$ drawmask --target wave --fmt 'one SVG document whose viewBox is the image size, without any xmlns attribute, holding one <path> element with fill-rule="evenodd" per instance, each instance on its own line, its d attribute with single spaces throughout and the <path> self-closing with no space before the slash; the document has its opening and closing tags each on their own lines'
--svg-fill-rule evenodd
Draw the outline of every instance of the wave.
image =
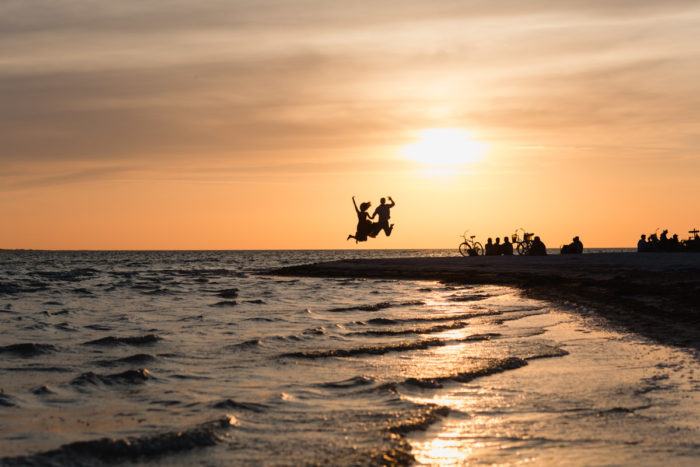
<svg viewBox="0 0 700 467">
<path fill-rule="evenodd" d="M 179 430 L 147 436 L 116 439 L 103 438 L 96 440 L 75 442 L 64 445 L 56 449 L 25 456 L 0 458 L 1 463 L 8 466 L 33 465 L 56 465 L 91 466 L 101 462 L 110 463 L 122 463 L 131 462 L 146 457 L 156 457 L 196 448 L 213 446 L 223 441 L 221 434 L 228 430 L 237 423 L 235 418 L 231 416 L 226 416 L 220 419 L 205 423 L 189 430 Z"/>
<path fill-rule="evenodd" d="M 100 366 L 115 366 L 123 364 L 142 364 L 151 363 L 158 359 L 154 356 L 147 354 L 141 354 L 136 354 L 122 358 L 110 360 L 103 360 L 96 362 Z"/>
<path fill-rule="evenodd" d="M 54 281 L 73 282 L 78 282 L 86 279 L 91 278 L 100 273 L 98 270 L 90 268 L 79 268 L 66 271 L 35 271 L 30 274 Z"/>
<path fill-rule="evenodd" d="M 375 381 L 373 378 L 365 376 L 356 376 L 348 379 L 336 382 L 332 382 L 322 383 L 319 385 L 320 387 L 331 388 L 345 389 L 358 387 L 362 386 L 366 386 L 375 383 Z"/>
<path fill-rule="evenodd" d="M 407 306 L 424 305 L 424 301 L 414 300 L 416 301 L 398 302 L 383 302 L 372 304 L 359 305 L 348 307 L 342 307 L 329 309 L 328 311 L 333 312 L 358 311 L 377 311 L 388 308 Z"/>
<path fill-rule="evenodd" d="M 31 393 L 37 395 L 46 395 L 55 394 L 55 393 L 50 387 L 46 385 L 42 385 L 31 390 Z"/>
<path fill-rule="evenodd" d="M 468 322 L 456 321 L 454 323 L 445 325 L 438 325 L 430 327 L 425 327 L 402 329 L 376 330 L 370 330 L 353 332 L 349 334 L 356 335 L 383 336 L 391 336 L 413 334 L 425 334 L 442 332 L 449 330 L 460 329 L 468 326 Z"/>
<path fill-rule="evenodd" d="M 130 370 L 120 373 L 108 375 L 100 375 L 93 372 L 84 373 L 72 380 L 70 384 L 78 386 L 82 386 L 91 385 L 95 386 L 101 384 L 108 385 L 125 384 L 129 385 L 134 384 L 142 384 L 152 378 L 149 371 L 145 369 Z"/>
<path fill-rule="evenodd" d="M 372 355 L 382 355 L 391 352 L 397 352 L 419 350 L 424 350 L 433 347 L 440 347 L 452 343 L 467 342 L 481 340 L 488 340 L 499 334 L 477 334 L 462 339 L 452 340 L 430 339 L 392 344 L 360 347 L 347 349 L 332 349 L 320 351 L 305 351 L 280 354 L 279 357 L 311 359 L 335 357 L 347 357 L 365 354 Z"/>
<path fill-rule="evenodd" d="M 256 347 L 262 344 L 262 341 L 259 339 L 253 339 L 236 344 L 234 344 L 228 345 L 224 348 L 233 350 L 250 348 L 255 347 Z"/>
<path fill-rule="evenodd" d="M 267 411 L 270 407 L 264 404 L 257 403 L 243 402 L 239 402 L 229 398 L 218 402 L 213 404 L 212 407 L 218 409 L 231 409 L 248 411 L 257 413 L 261 413 Z"/>
<path fill-rule="evenodd" d="M 211 307 L 230 307 L 235 306 L 237 305 L 237 301 L 233 300 L 224 300 L 226 301 L 221 301 L 208 305 Z"/>
<path fill-rule="evenodd" d="M 0 353 L 9 353 L 23 357 L 32 357 L 57 351 L 56 347 L 50 344 L 26 343 L 21 343 L 17 344 L 13 344 L 5 346 L 0 346 Z"/>
<path fill-rule="evenodd" d="M 21 367 L 11 367 L 3 368 L 4 371 L 27 372 L 52 372 L 63 373 L 72 372 L 73 370 L 69 368 L 63 367 L 51 366 L 47 367 L 43 366 L 25 366 Z"/>
<path fill-rule="evenodd" d="M 415 323 L 423 323 L 449 321 L 460 321 L 473 318 L 502 315 L 501 311 L 492 310 L 494 311 L 477 311 L 469 313 L 452 314 L 427 317 L 416 317 L 399 319 L 397 318 L 375 318 L 365 321 L 356 321 L 355 324 L 364 325 L 370 324 L 373 325 L 395 325 Z"/>
<path fill-rule="evenodd" d="M 12 295 L 22 293 L 29 293 L 43 291 L 47 290 L 50 287 L 42 282 L 36 281 L 23 281 L 27 284 L 21 284 L 13 282 L 0 282 L 0 294 Z"/>
<path fill-rule="evenodd" d="M 169 276 L 175 274 L 175 275 L 199 278 L 200 277 L 233 277 L 244 278 L 248 275 L 238 270 L 224 269 L 220 268 L 218 269 L 184 269 L 162 270 L 155 271 L 153 272 L 164 274 Z"/>
<path fill-rule="evenodd" d="M 143 335 L 145 336 L 121 337 L 111 336 L 83 343 L 83 345 L 101 345 L 105 346 L 114 345 L 145 345 L 152 344 L 162 339 L 154 334 Z"/>
<path fill-rule="evenodd" d="M 0 392 L 0 407 L 18 407 L 18 406 L 15 401 L 15 398 L 3 392 Z"/>
<path fill-rule="evenodd" d="M 232 288 L 230 289 L 225 289 L 217 291 L 216 294 L 219 297 L 227 299 L 232 299 L 237 297 L 238 295 L 239 290 L 236 288 Z"/>
<path fill-rule="evenodd" d="M 446 417 L 449 413 L 450 409 L 445 406 L 431 405 L 419 414 L 415 415 L 410 418 L 395 425 L 390 425 L 387 430 L 393 433 L 402 435 L 412 431 L 425 431 L 429 426 L 433 424 L 441 418 Z"/>
<path fill-rule="evenodd" d="M 416 386 L 423 388 L 441 388 L 445 382 L 451 381 L 460 382 L 469 382 L 477 378 L 523 367 L 527 365 L 526 359 L 515 357 L 490 360 L 487 365 L 473 370 L 459 373 L 436 377 L 426 378 L 408 378 L 400 384 Z"/>
<path fill-rule="evenodd" d="M 466 294 L 468 295 L 460 294 L 453 294 L 452 296 L 448 297 L 447 301 L 456 302 L 465 302 L 478 301 L 486 299 L 492 297 L 492 295 L 486 294 Z"/>
</svg>

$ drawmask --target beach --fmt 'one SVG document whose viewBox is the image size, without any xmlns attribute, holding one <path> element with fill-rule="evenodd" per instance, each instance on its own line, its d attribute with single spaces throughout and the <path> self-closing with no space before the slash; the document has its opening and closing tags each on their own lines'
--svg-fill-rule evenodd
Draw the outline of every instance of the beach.
<svg viewBox="0 0 700 467">
<path fill-rule="evenodd" d="M 616 325 L 662 343 L 696 348 L 700 346 L 700 253 L 592 253 L 579 255 L 460 257 L 356 259 L 293 266 L 275 270 L 269 273 L 290 276 L 373 278 L 423 280 L 434 280 L 467 284 L 489 284 L 513 286 L 522 289 L 529 297 L 556 301 L 594 310 L 597 315 Z"/>
</svg>

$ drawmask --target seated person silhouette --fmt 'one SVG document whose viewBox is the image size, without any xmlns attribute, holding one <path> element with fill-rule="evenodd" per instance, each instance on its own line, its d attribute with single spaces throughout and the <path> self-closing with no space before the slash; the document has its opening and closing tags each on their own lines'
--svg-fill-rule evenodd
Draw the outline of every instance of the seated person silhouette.
<svg viewBox="0 0 700 467">
<path fill-rule="evenodd" d="M 367 241 L 368 236 L 371 237 L 375 237 L 378 231 L 377 224 L 370 221 L 370 217 L 367 211 L 371 205 L 371 202 L 365 202 L 361 203 L 359 209 L 356 203 L 354 195 L 352 199 L 358 219 L 355 235 L 348 235 L 347 240 L 353 238 L 356 242 L 362 242 Z"/>
<path fill-rule="evenodd" d="M 539 236 L 535 236 L 532 244 L 527 254 L 533 256 L 543 256 L 547 255 L 546 248 L 545 244 L 541 240 Z"/>
<path fill-rule="evenodd" d="M 501 255 L 512 256 L 513 254 L 513 244 L 509 241 L 509 237 L 508 236 L 504 236 L 503 238 L 503 242 L 500 246 L 499 253 Z"/>
<path fill-rule="evenodd" d="M 500 255 L 501 253 L 501 249 L 500 238 L 496 236 L 493 247 L 494 251 L 494 255 Z"/>
<path fill-rule="evenodd" d="M 484 254 L 487 256 L 491 256 L 498 255 L 498 251 L 493 243 L 493 239 L 489 237 L 484 248 Z"/>
<path fill-rule="evenodd" d="M 647 244 L 648 250 L 649 251 L 660 251 L 660 241 L 656 233 L 654 233 L 649 236 Z"/>
<path fill-rule="evenodd" d="M 640 252 L 646 252 L 650 251 L 650 249 L 645 234 L 641 234 L 640 240 L 638 242 L 637 247 L 637 251 Z"/>
<path fill-rule="evenodd" d="M 561 254 L 583 254 L 583 245 L 578 236 L 573 238 L 572 244 L 564 245 L 561 249 Z"/>
<path fill-rule="evenodd" d="M 666 243 L 665 251 L 674 252 L 682 251 L 682 245 L 679 239 L 677 234 L 674 234 L 671 238 L 667 240 L 667 245 Z"/>
</svg>

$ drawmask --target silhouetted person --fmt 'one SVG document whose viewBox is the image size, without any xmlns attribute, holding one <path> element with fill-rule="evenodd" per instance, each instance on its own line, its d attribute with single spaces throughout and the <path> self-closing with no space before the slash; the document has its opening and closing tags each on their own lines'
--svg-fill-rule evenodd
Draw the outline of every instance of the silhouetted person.
<svg viewBox="0 0 700 467">
<path fill-rule="evenodd" d="M 659 251 L 660 249 L 660 242 L 656 233 L 654 233 L 649 236 L 647 244 L 648 246 L 648 251 Z"/>
<path fill-rule="evenodd" d="M 512 256 L 513 254 L 513 244 L 509 241 L 509 237 L 508 236 L 504 236 L 503 238 L 503 242 L 500 246 L 499 253 L 501 255 Z"/>
<path fill-rule="evenodd" d="M 668 230 L 663 230 L 661 236 L 660 234 L 659 243 L 659 250 L 664 251 L 670 251 L 671 247 L 669 238 L 668 237 Z"/>
<path fill-rule="evenodd" d="M 386 204 L 386 198 L 381 198 L 379 206 L 375 210 L 371 218 L 374 219 L 375 215 L 379 217 L 377 224 L 376 231 L 378 234 L 380 230 L 384 230 L 386 236 L 390 236 L 394 226 L 394 224 L 389 225 L 390 213 L 390 209 L 394 207 L 395 203 L 390 196 L 388 198 L 391 204 Z"/>
<path fill-rule="evenodd" d="M 484 248 L 485 251 L 485 255 L 488 256 L 498 255 L 498 249 L 497 251 L 493 242 L 492 238 L 489 237 Z"/>
<path fill-rule="evenodd" d="M 372 227 L 376 225 L 370 221 L 370 217 L 367 211 L 371 205 L 370 201 L 361 203 L 359 209 L 356 203 L 354 195 L 352 199 L 358 219 L 355 235 L 348 235 L 347 240 L 352 238 L 356 240 L 356 242 L 367 241 L 368 236 L 376 237 L 376 233 L 372 232 L 376 229 Z"/>
<path fill-rule="evenodd" d="M 677 234 L 674 234 L 671 239 L 668 240 L 669 244 L 669 251 L 676 252 L 682 251 L 683 247 L 679 239 Z"/>
<path fill-rule="evenodd" d="M 561 254 L 583 254 L 583 245 L 578 236 L 576 236 L 570 244 L 563 246 L 561 250 Z"/>
<path fill-rule="evenodd" d="M 543 256 L 547 255 L 546 248 L 545 244 L 541 240 L 539 236 L 535 236 L 532 244 L 527 254 L 534 256 Z"/>
<path fill-rule="evenodd" d="M 494 248 L 494 254 L 496 255 L 500 255 L 501 253 L 501 249 L 500 238 L 496 236 L 495 240 L 493 248 Z"/>
<path fill-rule="evenodd" d="M 638 242 L 637 247 L 637 251 L 640 252 L 646 252 L 650 251 L 649 245 L 647 241 L 646 236 L 645 234 L 641 234 L 640 240 Z"/>
</svg>

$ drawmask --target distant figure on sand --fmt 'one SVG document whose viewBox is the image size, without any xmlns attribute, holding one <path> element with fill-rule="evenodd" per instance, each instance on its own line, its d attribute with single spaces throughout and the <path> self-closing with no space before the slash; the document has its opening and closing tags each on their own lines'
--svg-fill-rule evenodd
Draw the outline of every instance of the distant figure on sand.
<svg viewBox="0 0 700 467">
<path fill-rule="evenodd" d="M 527 255 L 538 256 L 543 256 L 547 255 L 546 248 L 545 244 L 541 240 L 539 236 L 535 236 L 531 247 L 528 251 Z"/>
<path fill-rule="evenodd" d="M 391 204 L 386 204 L 386 199 L 382 197 L 380 200 L 380 204 L 375 210 L 370 219 L 374 219 L 375 216 L 379 216 L 378 221 L 376 225 L 376 231 L 377 235 L 383 229 L 386 235 L 386 236 L 390 236 L 394 226 L 394 224 L 389 225 L 390 213 L 390 209 L 394 207 L 395 203 L 390 195 L 388 198 Z"/>
<path fill-rule="evenodd" d="M 573 238 L 572 244 L 564 245 L 561 249 L 561 254 L 583 254 L 583 245 L 578 236 Z"/>
<path fill-rule="evenodd" d="M 371 202 L 365 202 L 361 203 L 359 209 L 355 200 L 355 195 L 352 199 L 358 219 L 355 235 L 348 235 L 347 240 L 353 238 L 356 242 L 362 242 L 367 241 L 368 236 L 375 237 L 378 231 L 377 224 L 370 221 L 370 217 L 367 211 L 371 205 Z"/>
<path fill-rule="evenodd" d="M 499 254 L 501 255 L 512 256 L 513 254 L 513 245 L 510 241 L 508 236 L 504 236 L 503 238 L 503 242 L 500 246 Z"/>
</svg>

